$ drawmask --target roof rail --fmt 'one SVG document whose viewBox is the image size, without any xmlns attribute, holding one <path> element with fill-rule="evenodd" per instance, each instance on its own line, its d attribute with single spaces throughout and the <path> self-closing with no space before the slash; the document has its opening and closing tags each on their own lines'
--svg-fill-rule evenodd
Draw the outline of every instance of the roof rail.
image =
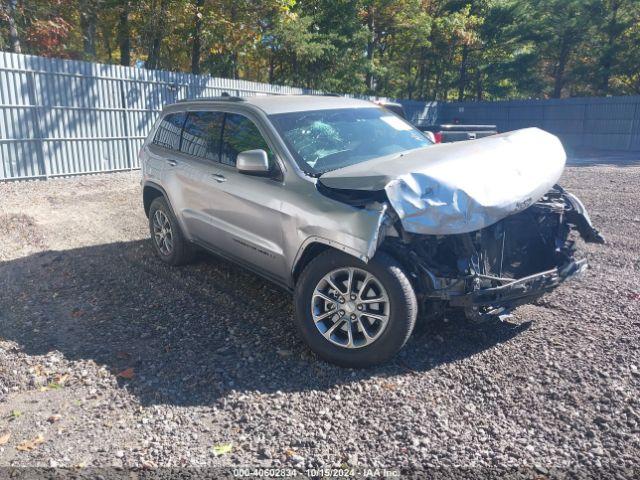
<svg viewBox="0 0 640 480">
<path fill-rule="evenodd" d="M 184 99 L 179 100 L 175 103 L 197 102 L 202 101 L 220 101 L 239 102 L 246 101 L 243 97 L 229 95 L 227 92 L 223 92 L 220 96 L 207 97 L 203 97 Z"/>
</svg>

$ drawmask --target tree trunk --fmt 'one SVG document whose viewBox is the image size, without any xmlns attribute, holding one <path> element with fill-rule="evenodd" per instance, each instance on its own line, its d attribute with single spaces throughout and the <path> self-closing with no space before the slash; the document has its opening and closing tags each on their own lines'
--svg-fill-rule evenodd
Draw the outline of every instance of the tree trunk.
<svg viewBox="0 0 640 480">
<path fill-rule="evenodd" d="M 17 0 L 9 0 L 7 4 L 8 12 L 7 12 L 9 31 L 9 39 L 10 51 L 14 53 L 21 53 L 21 46 L 18 33 L 17 26 L 16 18 L 17 14 Z"/>
<path fill-rule="evenodd" d="M 97 20 L 97 5 L 95 0 L 80 0 L 79 4 L 80 14 L 80 24 L 83 40 L 83 54 L 90 59 L 95 59 L 96 55 L 96 42 Z"/>
<path fill-rule="evenodd" d="M 368 39 L 367 43 L 366 56 L 368 63 L 368 69 L 366 75 L 366 85 L 371 93 L 374 89 L 375 79 L 373 73 L 373 65 L 376 47 L 375 20 L 375 13 L 374 8 L 371 4 L 367 9 L 367 17 Z"/>
<path fill-rule="evenodd" d="M 482 101 L 483 99 L 483 90 L 482 73 L 479 65 L 477 66 L 476 67 L 476 100 L 478 101 Z"/>
<path fill-rule="evenodd" d="M 459 73 L 458 92 L 458 101 L 463 101 L 467 82 L 467 70 L 468 50 L 469 50 L 467 45 L 464 45 L 462 51 L 462 57 L 460 65 Z"/>
<path fill-rule="evenodd" d="M 274 70 L 275 66 L 273 50 L 269 54 L 269 62 L 268 79 L 268 83 L 270 84 L 274 83 Z"/>
<path fill-rule="evenodd" d="M 607 26 L 607 43 L 601 61 L 602 75 L 600 85 L 600 90 L 601 94 L 605 95 L 608 93 L 612 67 L 613 63 L 613 58 L 615 54 L 615 42 L 619 34 L 617 19 L 617 15 L 620 7 L 619 1 L 613 0 L 611 7 L 612 11 L 610 20 Z"/>
<path fill-rule="evenodd" d="M 565 71 L 570 52 L 569 42 L 564 36 L 561 42 L 560 51 L 557 64 L 554 69 L 554 83 L 553 98 L 560 98 L 561 96 L 565 81 L 564 76 Z"/>
<path fill-rule="evenodd" d="M 129 17 L 130 5 L 129 0 L 121 0 L 118 25 L 118 43 L 120 54 L 120 64 L 124 66 L 130 66 L 131 58 L 131 45 L 130 34 Z"/>
<path fill-rule="evenodd" d="M 194 23 L 193 40 L 191 56 L 191 72 L 194 74 L 200 74 L 200 65 L 201 47 L 202 41 L 201 37 L 202 23 L 202 14 L 201 9 L 205 0 L 195 0 L 194 4 L 196 11 L 194 19 Z"/>
<path fill-rule="evenodd" d="M 160 62 L 160 53 L 162 40 L 164 35 L 164 31 L 168 5 L 168 0 L 160 0 L 160 6 L 158 10 L 156 6 L 155 0 L 152 5 L 152 23 L 151 39 L 148 54 L 148 58 L 145 66 L 149 69 L 158 69 Z"/>
</svg>

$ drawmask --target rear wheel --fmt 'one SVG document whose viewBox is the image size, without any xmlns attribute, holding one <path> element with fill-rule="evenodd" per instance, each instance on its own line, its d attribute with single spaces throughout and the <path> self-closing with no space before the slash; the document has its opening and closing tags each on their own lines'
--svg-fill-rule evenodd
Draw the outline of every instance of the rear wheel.
<svg viewBox="0 0 640 480">
<path fill-rule="evenodd" d="M 295 293 L 296 323 L 301 336 L 320 357 L 330 362 L 349 367 L 365 367 L 389 361 L 407 341 L 415 325 L 417 310 L 417 302 L 413 288 L 398 262 L 388 255 L 380 252 L 367 264 L 351 256 L 335 251 L 326 251 L 310 262 L 303 272 L 297 284 Z"/>
<path fill-rule="evenodd" d="M 149 211 L 149 225 L 151 237 L 155 252 L 162 261 L 175 266 L 189 263 L 193 257 L 193 249 L 189 242 L 185 238 L 183 233 L 176 218 L 164 197 L 158 197 L 151 203 Z"/>
</svg>

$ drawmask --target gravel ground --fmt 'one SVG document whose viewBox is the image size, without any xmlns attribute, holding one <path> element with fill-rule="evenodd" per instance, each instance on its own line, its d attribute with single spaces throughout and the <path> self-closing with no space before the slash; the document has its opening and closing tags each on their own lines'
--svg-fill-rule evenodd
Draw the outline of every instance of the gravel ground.
<svg viewBox="0 0 640 480">
<path fill-rule="evenodd" d="M 291 298 L 278 288 L 219 259 L 204 255 L 192 266 L 181 268 L 164 267 L 151 253 L 137 172 L 0 185 L 0 466 L 139 467 L 285 466 L 300 469 L 338 466 L 402 468 L 408 470 L 437 467 L 505 470 L 516 466 L 541 477 L 555 471 L 599 476 L 609 468 L 626 477 L 639 466 L 640 448 L 640 258 L 640 167 L 585 166 L 568 168 L 562 183 L 581 197 L 608 241 L 606 246 L 580 245 L 592 266 L 582 278 L 563 286 L 537 304 L 518 308 L 513 324 L 471 326 L 455 318 L 415 336 L 394 362 L 368 371 L 341 369 L 315 359 L 293 333 Z"/>
</svg>

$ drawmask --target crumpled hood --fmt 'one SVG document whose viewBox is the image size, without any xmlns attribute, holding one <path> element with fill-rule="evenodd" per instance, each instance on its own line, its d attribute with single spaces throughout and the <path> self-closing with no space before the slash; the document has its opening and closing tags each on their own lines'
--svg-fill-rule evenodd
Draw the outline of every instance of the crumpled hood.
<svg viewBox="0 0 640 480">
<path fill-rule="evenodd" d="M 560 179 L 566 160 L 566 154 L 558 137 L 537 128 L 528 128 L 476 140 L 432 146 L 398 155 L 383 157 L 325 173 L 318 179 L 324 186 L 335 189 L 376 191 L 384 190 L 391 205 L 399 217 L 405 230 L 413 233 L 441 235 L 471 232 L 488 226 L 531 205 L 542 197 Z"/>
</svg>

